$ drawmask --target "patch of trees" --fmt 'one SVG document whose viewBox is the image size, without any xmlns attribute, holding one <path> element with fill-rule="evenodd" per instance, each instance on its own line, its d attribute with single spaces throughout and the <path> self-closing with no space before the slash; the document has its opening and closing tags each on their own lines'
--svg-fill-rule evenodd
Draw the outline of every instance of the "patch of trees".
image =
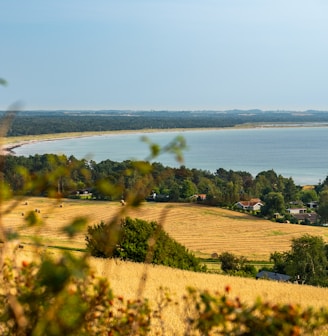
<svg viewBox="0 0 328 336">
<path fill-rule="evenodd" d="M 93 226 L 89 226 L 86 237 L 87 247 L 92 256 L 106 258 L 113 257 L 136 262 L 147 262 L 159 265 L 168 266 L 184 270 L 197 271 L 206 271 L 206 266 L 201 265 L 198 259 L 182 245 L 169 236 L 157 222 L 150 222 L 138 219 L 127 218 L 122 219 L 119 230 L 113 230 L 112 224 L 106 224 L 102 222 Z"/>
<path fill-rule="evenodd" d="M 286 252 L 276 252 L 270 255 L 270 259 L 274 264 L 273 271 L 279 273 L 286 274 L 292 277 L 297 282 L 311 285 L 328 287 L 328 245 L 324 242 L 323 238 L 318 236 L 305 235 L 299 238 L 293 238 L 292 243 L 291 250 Z"/>
<path fill-rule="evenodd" d="M 220 262 L 222 271 L 227 274 L 232 275 L 251 277 L 255 277 L 257 272 L 256 268 L 252 265 L 250 265 L 248 259 L 242 256 L 239 257 L 229 252 L 224 252 L 219 255 L 218 259 Z"/>
<path fill-rule="evenodd" d="M 328 122 L 328 112 L 320 111 L 307 111 L 307 113 L 298 114 L 293 111 L 263 111 L 259 110 L 205 111 L 127 111 L 107 110 L 105 111 L 23 111 L 18 114 L 10 127 L 8 131 L 8 136 L 14 136 L 73 132 L 100 131 L 123 130 L 135 130 L 153 128 L 160 129 L 225 127 L 231 127 L 247 123 L 295 123 L 318 122 Z"/>
</svg>

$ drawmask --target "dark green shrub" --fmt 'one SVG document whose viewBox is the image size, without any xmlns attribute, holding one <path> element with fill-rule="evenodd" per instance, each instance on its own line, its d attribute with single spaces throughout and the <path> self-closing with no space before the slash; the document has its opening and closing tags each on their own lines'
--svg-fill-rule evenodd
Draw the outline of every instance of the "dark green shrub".
<svg viewBox="0 0 328 336">
<path fill-rule="evenodd" d="M 139 219 L 132 219 L 128 217 L 121 221 L 120 232 L 116 234 L 116 243 L 114 248 L 111 252 L 107 247 L 107 243 L 112 237 L 115 231 L 111 230 L 109 224 L 101 223 L 89 228 L 86 238 L 87 248 L 90 252 L 92 256 L 99 257 L 114 257 L 137 262 L 149 262 L 155 264 L 168 266 L 185 270 L 198 271 L 205 271 L 206 267 L 201 265 L 197 258 L 184 247 L 173 239 L 164 231 L 160 225 L 155 222 L 149 222 Z"/>
</svg>

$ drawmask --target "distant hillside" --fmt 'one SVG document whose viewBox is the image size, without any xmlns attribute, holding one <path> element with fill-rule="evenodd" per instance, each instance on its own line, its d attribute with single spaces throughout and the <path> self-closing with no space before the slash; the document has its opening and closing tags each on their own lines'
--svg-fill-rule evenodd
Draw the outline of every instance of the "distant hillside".
<svg viewBox="0 0 328 336">
<path fill-rule="evenodd" d="M 320 111 L 310 110 L 301 112 L 297 111 L 272 111 L 250 110 L 208 111 L 133 111 L 126 110 L 73 111 L 68 110 L 66 111 L 20 111 L 16 116 L 8 132 L 8 136 L 15 136 L 59 133 L 100 131 L 154 129 L 196 128 L 223 127 L 231 127 L 248 124 L 261 124 L 276 125 L 289 123 L 298 125 L 309 124 L 328 124 L 328 111 Z M 4 115 L 4 110 L 0 114 Z"/>
</svg>

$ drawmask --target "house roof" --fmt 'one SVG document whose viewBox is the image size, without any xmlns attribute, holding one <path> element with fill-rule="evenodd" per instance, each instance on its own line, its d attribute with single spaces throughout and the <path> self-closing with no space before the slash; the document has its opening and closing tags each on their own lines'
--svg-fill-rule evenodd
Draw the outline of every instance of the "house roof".
<svg viewBox="0 0 328 336">
<path fill-rule="evenodd" d="M 263 205 L 261 201 L 262 200 L 252 200 L 248 201 L 239 201 L 238 203 L 246 207 L 251 207 L 256 205 L 259 204 Z"/>
<path fill-rule="evenodd" d="M 293 218 L 294 216 L 297 220 L 301 221 L 299 220 L 306 220 L 306 219 L 310 221 L 312 223 L 316 222 L 318 218 L 318 215 L 315 213 L 299 213 L 297 214 L 293 214 Z"/>
<path fill-rule="evenodd" d="M 278 273 L 266 271 L 261 271 L 256 275 L 256 279 L 267 279 L 279 281 L 288 281 L 292 278 L 291 277 L 285 274 Z"/>
</svg>

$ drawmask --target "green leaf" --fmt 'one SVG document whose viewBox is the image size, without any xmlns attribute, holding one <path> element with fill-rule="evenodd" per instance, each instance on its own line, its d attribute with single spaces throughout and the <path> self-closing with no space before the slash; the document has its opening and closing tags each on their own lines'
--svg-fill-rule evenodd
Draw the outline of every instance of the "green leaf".
<svg viewBox="0 0 328 336">
<path fill-rule="evenodd" d="M 53 261 L 48 259 L 43 261 L 40 268 L 38 276 L 39 276 L 41 286 L 46 286 L 49 290 L 54 292 L 58 292 L 64 287 L 70 276 L 70 273 L 66 266 L 63 262 L 54 263 Z"/>
<path fill-rule="evenodd" d="M 0 85 L 7 86 L 8 82 L 4 79 L 2 78 L 0 78 Z"/>
<path fill-rule="evenodd" d="M 140 161 L 134 161 L 132 164 L 135 169 L 139 171 L 139 172 L 143 174 L 147 174 L 151 172 L 152 168 L 152 166 L 148 163 L 150 162 Z"/>
<path fill-rule="evenodd" d="M 5 236 L 7 241 L 14 240 L 18 239 L 19 237 L 19 236 L 18 232 L 14 231 L 10 229 L 10 230 L 5 231 Z"/>
<path fill-rule="evenodd" d="M 34 226 L 40 224 L 40 221 L 36 213 L 36 211 L 29 211 L 26 217 L 25 218 L 25 222 L 26 222 L 28 226 Z"/>
<path fill-rule="evenodd" d="M 84 217 L 78 217 L 74 219 L 72 223 L 67 226 L 63 228 L 63 232 L 65 232 L 71 238 L 73 237 L 84 229 L 87 223 L 87 219 Z"/>
<path fill-rule="evenodd" d="M 7 183 L 3 182 L 2 184 L 1 182 L 0 191 L 0 200 L 7 200 L 11 198 L 12 196 L 12 191 L 10 187 Z"/>
</svg>

